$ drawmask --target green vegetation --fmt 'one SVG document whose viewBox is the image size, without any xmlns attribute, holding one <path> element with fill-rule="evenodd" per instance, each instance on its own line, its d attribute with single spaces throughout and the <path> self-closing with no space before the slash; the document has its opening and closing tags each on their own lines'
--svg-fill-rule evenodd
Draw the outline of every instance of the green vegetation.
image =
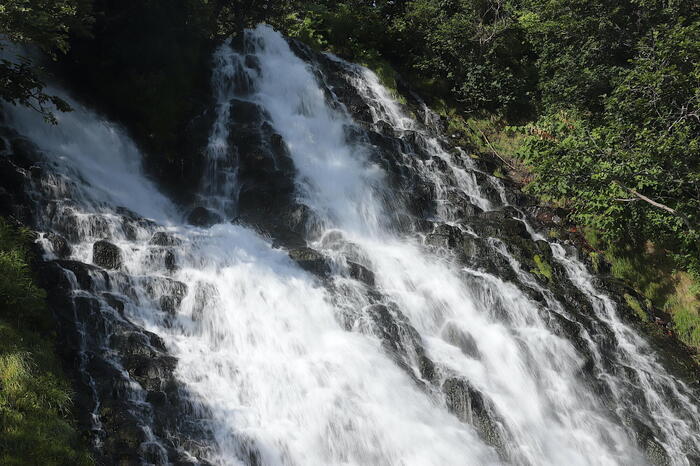
<svg viewBox="0 0 700 466">
<path fill-rule="evenodd" d="M 17 44 L 35 46 L 55 61 L 59 54 L 65 54 L 69 48 L 69 33 L 84 34 L 91 21 L 89 0 L 4 0 L 0 6 L 0 53 L 10 46 L 7 40 Z M 55 122 L 55 118 L 52 112 L 54 106 L 61 112 L 69 109 L 68 105 L 59 98 L 45 93 L 42 78 L 43 70 L 21 51 L 15 55 L 10 51 L 0 57 L 0 99 L 12 103 L 31 107 L 43 114 L 48 121 Z"/>
<path fill-rule="evenodd" d="M 61 369 L 54 352 L 52 331 L 53 319 L 46 308 L 44 291 L 34 284 L 27 264 L 29 239 L 27 231 L 17 230 L 0 218 L 0 464 L 7 465 L 39 464 L 44 465 L 63 465 L 67 464 L 86 465 L 93 463 L 77 433 L 70 416 L 71 402 L 70 386 Z"/>
<path fill-rule="evenodd" d="M 635 312 L 642 322 L 648 322 L 649 318 L 648 314 L 644 310 L 639 302 L 636 298 L 629 294 L 624 294 L 624 298 L 627 304 L 631 309 L 635 311 Z"/>
<path fill-rule="evenodd" d="M 673 318 L 674 330 L 680 339 L 691 346 L 700 347 L 700 281 L 691 274 L 678 269 L 672 257 L 649 241 L 641 248 L 633 243 L 619 244 L 606 243 L 593 229 L 587 229 L 586 238 L 593 247 L 603 249 L 604 253 L 591 252 L 594 265 L 602 261 L 601 254 L 610 265 L 610 271 L 612 275 L 628 283 L 641 293 L 645 299 L 644 307 L 653 306 L 670 314 Z M 640 313 L 641 303 L 631 303 L 625 295 L 628 305 L 646 321 L 648 317 L 645 312 Z"/>
<path fill-rule="evenodd" d="M 548 280 L 549 281 L 553 281 L 553 270 L 550 264 L 539 255 L 534 255 L 533 259 L 535 263 L 536 269 L 532 270 L 532 272 Z"/>
</svg>

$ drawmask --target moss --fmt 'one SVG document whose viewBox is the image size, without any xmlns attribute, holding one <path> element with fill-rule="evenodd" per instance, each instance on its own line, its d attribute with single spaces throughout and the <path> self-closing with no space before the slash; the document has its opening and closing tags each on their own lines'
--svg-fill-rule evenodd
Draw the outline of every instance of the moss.
<svg viewBox="0 0 700 466">
<path fill-rule="evenodd" d="M 629 307 L 634 310 L 641 320 L 645 322 L 649 322 L 649 316 L 642 307 L 642 306 L 637 299 L 629 294 L 624 294 L 624 298 Z"/>
<path fill-rule="evenodd" d="M 550 264 L 539 255 L 535 255 L 533 258 L 537 269 L 533 269 L 532 272 L 533 273 L 547 279 L 549 281 L 553 281 L 553 270 Z"/>
<path fill-rule="evenodd" d="M 0 388 L 0 465 L 23 465 L 30 464 L 53 465 L 73 464 L 80 465 L 92 464 L 92 460 L 76 429 L 70 415 L 71 395 L 70 385 L 55 354 L 52 331 L 53 319 L 45 305 L 45 294 L 33 281 L 28 264 L 30 238 L 27 231 L 14 228 L 0 218 Z"/>
</svg>

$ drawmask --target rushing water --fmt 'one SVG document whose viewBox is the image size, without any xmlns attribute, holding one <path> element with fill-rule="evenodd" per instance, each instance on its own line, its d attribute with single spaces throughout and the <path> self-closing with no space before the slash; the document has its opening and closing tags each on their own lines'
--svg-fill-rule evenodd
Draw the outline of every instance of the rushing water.
<svg viewBox="0 0 700 466">
<path fill-rule="evenodd" d="M 139 152 L 122 132 L 75 103 L 76 112 L 60 115 L 58 127 L 48 127 L 27 110 L 9 110 L 10 126 L 32 141 L 53 160 L 53 175 L 35 193 L 43 219 L 38 228 L 59 231 L 66 216 L 76 220 L 71 259 L 92 263 L 93 243 L 106 237 L 122 249 L 123 264 L 99 290 L 123 295 L 126 318 L 163 338 L 168 353 L 178 358 L 174 376 L 189 396 L 190 411 L 181 415 L 203 418 L 211 435 L 204 459 L 216 464 L 302 465 L 475 465 L 496 464 L 569 465 L 644 464 L 650 456 L 638 439 L 640 424 L 673 464 L 690 464 L 690 455 L 700 453 L 700 416 L 694 394 L 664 370 L 648 344 L 618 318 L 613 301 L 596 289 L 586 268 L 559 244 L 551 244 L 553 255 L 593 313 L 579 330 L 584 352 L 553 325 L 552 315 L 575 322 L 578 315 L 523 268 L 499 239 L 487 239 L 482 253 L 502 257 L 516 280 L 463 265 L 447 250 L 427 246 L 411 216 L 407 197 L 397 193 L 370 137 L 325 81 L 325 66 L 298 57 L 282 36 L 265 25 L 249 32 L 240 51 L 225 43 L 215 53 L 213 80 L 216 116 L 207 149 L 208 168 L 200 185 L 199 201 L 228 221 L 205 229 L 186 225 L 183 213 L 168 201 L 141 172 Z M 305 240 L 330 261 L 330 278 L 323 280 L 300 267 L 286 252 L 248 226 L 229 223 L 237 214 L 241 185 L 238 163 L 245 154 L 229 141 L 238 128 L 230 126 L 234 99 L 262 108 L 266 124 L 281 138 L 294 166 L 295 201 L 308 207 L 313 217 Z M 415 178 L 432 184 L 438 206 L 431 220 L 476 237 L 468 221 L 458 222 L 448 194 L 459 192 L 484 211 L 502 209 L 507 201 L 504 189 L 495 179 L 484 178 L 466 157 L 446 150 L 426 111 L 426 122 L 416 121 L 397 104 L 370 71 L 329 56 L 324 59 L 341 69 L 347 83 L 371 109 L 371 130 L 389 124 L 394 134 L 397 163 Z M 151 236 L 160 230 L 176 238 L 175 267 L 165 265 Z M 131 397 L 143 429 L 151 432 L 149 404 L 137 383 L 130 379 Z M 177 282 L 187 286 L 174 314 L 163 309 L 162 300 Z M 121 206 L 146 219 L 125 230 Z M 352 263 L 373 273 L 372 284 L 352 277 Z M 582 369 L 591 359 L 598 389 L 582 376 Z M 396 330 L 390 349 L 378 319 Z M 406 149 L 409 136 L 427 159 Z M 533 288 L 545 298 L 537 302 L 521 286 Z M 162 440 L 150 435 L 148 443 L 160 452 Z M 597 327 L 615 344 L 603 347 Z M 96 293 L 104 312 L 112 312 L 108 303 Z M 152 462 L 168 461 L 161 451 Z M 533 239 L 543 239 L 527 225 Z"/>
</svg>

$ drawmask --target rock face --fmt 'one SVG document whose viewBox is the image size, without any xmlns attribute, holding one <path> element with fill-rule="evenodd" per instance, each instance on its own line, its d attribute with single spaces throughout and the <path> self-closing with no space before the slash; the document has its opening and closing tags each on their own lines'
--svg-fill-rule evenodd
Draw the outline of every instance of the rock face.
<svg viewBox="0 0 700 466">
<path fill-rule="evenodd" d="M 104 240 L 94 242 L 93 249 L 93 262 L 97 265 L 106 269 L 117 269 L 121 267 L 122 263 L 122 251 L 116 245 Z"/>
<path fill-rule="evenodd" d="M 214 212 L 204 207 L 198 206 L 192 210 L 188 216 L 187 221 L 191 224 L 195 226 L 204 227 L 208 227 L 218 223 L 222 223 L 222 218 Z"/>
</svg>

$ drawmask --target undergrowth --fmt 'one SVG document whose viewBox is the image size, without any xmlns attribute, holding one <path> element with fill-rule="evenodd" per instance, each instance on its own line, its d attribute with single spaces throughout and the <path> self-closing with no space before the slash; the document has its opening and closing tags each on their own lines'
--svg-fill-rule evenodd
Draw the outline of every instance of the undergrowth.
<svg viewBox="0 0 700 466">
<path fill-rule="evenodd" d="M 45 293 L 33 281 L 27 261 L 29 253 L 27 246 L 31 240 L 27 231 L 17 229 L 0 218 L 0 465 L 92 465 L 92 460 L 76 430 L 71 417 L 71 391 L 69 382 L 63 373 L 54 351 L 53 320 L 45 304 Z"/>
</svg>

